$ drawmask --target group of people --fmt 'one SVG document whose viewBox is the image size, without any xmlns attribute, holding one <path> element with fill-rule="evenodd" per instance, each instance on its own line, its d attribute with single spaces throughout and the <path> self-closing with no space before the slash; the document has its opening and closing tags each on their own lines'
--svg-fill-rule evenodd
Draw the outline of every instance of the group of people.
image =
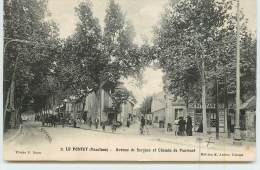
<svg viewBox="0 0 260 170">
<path fill-rule="evenodd" d="M 54 114 L 46 114 L 36 113 L 34 116 L 34 121 L 37 121 L 42 122 L 42 126 L 51 126 L 55 127 L 58 125 L 62 125 L 63 128 L 66 125 L 64 124 L 70 125 L 75 128 L 78 128 L 80 124 L 84 124 L 89 126 L 90 130 L 94 126 L 95 129 L 98 129 L 99 127 L 100 126 L 104 132 L 106 130 L 106 126 L 108 125 L 112 126 L 111 127 L 112 132 L 115 132 L 117 128 L 121 126 L 120 122 L 116 121 L 115 119 L 110 122 L 110 123 L 107 121 L 100 122 L 99 118 L 96 117 L 94 120 L 90 115 L 88 118 L 87 114 L 88 116 L 87 112 L 85 112 L 80 115 L 75 116 L 73 117 L 72 115 L 66 116 L 62 113 Z M 127 122 L 127 127 L 130 127 L 130 120 L 128 117 Z"/>
<path fill-rule="evenodd" d="M 43 114 L 37 113 L 36 112 L 34 121 L 42 122 L 42 126 L 50 126 L 55 127 L 59 124 L 63 126 L 61 127 L 64 127 L 65 121 L 63 115 L 64 114 L 48 114 L 50 113 Z"/>
<path fill-rule="evenodd" d="M 88 117 L 84 115 L 82 116 L 83 122 L 81 123 L 88 125 L 90 129 L 91 127 L 92 129 L 92 125 L 94 124 L 94 128 L 97 129 L 99 128 L 99 124 L 103 131 L 107 130 L 106 129 L 107 124 L 108 126 L 108 122 L 101 121 L 101 123 L 99 119 L 100 118 L 95 118 L 93 121 L 92 117 Z M 111 128 L 112 132 L 115 132 L 117 128 L 118 127 L 117 122 L 116 120 L 113 120 L 111 124 Z"/>
<path fill-rule="evenodd" d="M 92 121 L 92 117 L 86 118 L 88 117 L 83 117 L 82 120 L 83 125 L 84 124 L 88 124 L 91 129 L 92 127 L 93 122 L 96 129 L 98 129 L 99 125 L 100 122 L 98 118 L 96 118 L 93 120 Z M 101 123 L 102 125 L 102 122 Z"/>
<path fill-rule="evenodd" d="M 187 118 L 185 121 L 184 117 L 179 117 L 179 120 L 178 120 L 174 122 L 175 130 L 175 135 L 181 136 L 185 136 L 185 134 L 188 136 L 192 136 L 192 130 L 193 126 L 192 124 L 192 120 L 191 116 L 187 116 Z"/>
</svg>

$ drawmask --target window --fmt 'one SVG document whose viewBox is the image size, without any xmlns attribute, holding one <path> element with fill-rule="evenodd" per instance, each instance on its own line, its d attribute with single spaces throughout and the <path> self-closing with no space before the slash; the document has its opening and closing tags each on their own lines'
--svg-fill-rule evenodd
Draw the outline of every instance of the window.
<svg viewBox="0 0 260 170">
<path fill-rule="evenodd" d="M 216 114 L 214 113 L 209 114 L 211 115 L 210 118 L 210 127 L 216 127 Z"/>
</svg>

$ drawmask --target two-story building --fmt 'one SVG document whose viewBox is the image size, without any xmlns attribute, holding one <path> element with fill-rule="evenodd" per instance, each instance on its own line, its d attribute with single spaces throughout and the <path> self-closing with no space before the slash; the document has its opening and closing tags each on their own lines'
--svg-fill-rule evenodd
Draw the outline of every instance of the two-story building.
<svg viewBox="0 0 260 170">
<path fill-rule="evenodd" d="M 153 119 L 152 123 L 155 125 L 159 125 L 159 122 L 165 121 L 166 119 L 166 114 L 165 109 L 166 103 L 165 96 L 164 92 L 159 92 L 161 93 L 155 94 L 153 95 L 152 98 L 151 111 Z"/>
<path fill-rule="evenodd" d="M 170 123 L 170 124 L 174 123 L 174 121 L 179 119 L 179 117 L 186 117 L 187 115 L 187 111 L 185 103 L 180 97 L 176 97 L 172 95 L 168 94 L 167 94 L 164 92 L 159 92 L 161 93 L 155 94 L 154 93 L 152 103 L 151 107 L 151 111 L 153 116 L 153 123 L 158 125 L 160 123 L 158 122 L 163 122 L 166 124 Z"/>
</svg>

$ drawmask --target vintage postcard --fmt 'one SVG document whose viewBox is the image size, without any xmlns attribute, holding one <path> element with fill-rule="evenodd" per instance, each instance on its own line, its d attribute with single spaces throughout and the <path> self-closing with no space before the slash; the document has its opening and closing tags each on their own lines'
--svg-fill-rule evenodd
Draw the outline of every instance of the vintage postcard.
<svg viewBox="0 0 260 170">
<path fill-rule="evenodd" d="M 55 0 L 4 0 L 4 44 L 3 49 L 4 66 L 3 89 L 4 159 L 8 161 L 160 161 L 249 162 L 256 160 L 256 10 L 256 0 Z"/>
</svg>

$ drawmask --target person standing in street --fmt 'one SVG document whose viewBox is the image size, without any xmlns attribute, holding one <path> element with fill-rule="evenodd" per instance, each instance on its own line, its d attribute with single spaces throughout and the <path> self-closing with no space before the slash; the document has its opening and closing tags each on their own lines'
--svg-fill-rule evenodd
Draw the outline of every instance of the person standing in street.
<svg viewBox="0 0 260 170">
<path fill-rule="evenodd" d="M 179 131 L 178 135 L 183 136 L 184 136 L 185 128 L 186 121 L 182 118 L 184 117 L 180 117 L 179 120 L 178 125 L 179 123 Z"/>
<path fill-rule="evenodd" d="M 95 125 L 96 129 L 98 129 L 99 119 L 97 117 L 95 120 Z"/>
<path fill-rule="evenodd" d="M 192 118 L 189 116 L 187 116 L 187 120 L 186 131 L 187 136 L 192 136 Z"/>
<path fill-rule="evenodd" d="M 199 126 L 197 130 L 197 132 L 202 133 L 203 131 L 203 124 L 201 119 L 199 125 Z"/>
<path fill-rule="evenodd" d="M 89 125 L 91 129 L 92 126 L 92 118 L 90 116 L 89 121 Z"/>
<path fill-rule="evenodd" d="M 61 120 L 61 124 L 64 129 L 65 123 L 65 119 L 62 115 Z"/>
<path fill-rule="evenodd" d="M 173 130 L 176 137 L 178 134 L 178 129 L 179 127 L 178 120 L 175 120 L 173 123 Z"/>
<path fill-rule="evenodd" d="M 105 127 L 106 123 L 105 122 L 101 122 L 102 130 L 105 131 Z"/>
<path fill-rule="evenodd" d="M 82 118 L 84 122 L 83 124 L 86 124 L 87 123 L 88 111 L 84 111 L 82 117 Z"/>
<path fill-rule="evenodd" d="M 127 118 L 127 126 L 129 129 L 130 125 L 130 120 L 131 119 Z"/>
<path fill-rule="evenodd" d="M 111 125 L 112 129 L 112 133 L 115 133 L 117 128 L 117 121 L 114 119 L 112 123 L 112 127 Z"/>
<path fill-rule="evenodd" d="M 140 127 L 140 134 L 144 134 L 143 131 L 144 133 L 145 120 L 144 115 L 142 115 L 141 118 L 140 124 L 141 122 Z"/>
</svg>

